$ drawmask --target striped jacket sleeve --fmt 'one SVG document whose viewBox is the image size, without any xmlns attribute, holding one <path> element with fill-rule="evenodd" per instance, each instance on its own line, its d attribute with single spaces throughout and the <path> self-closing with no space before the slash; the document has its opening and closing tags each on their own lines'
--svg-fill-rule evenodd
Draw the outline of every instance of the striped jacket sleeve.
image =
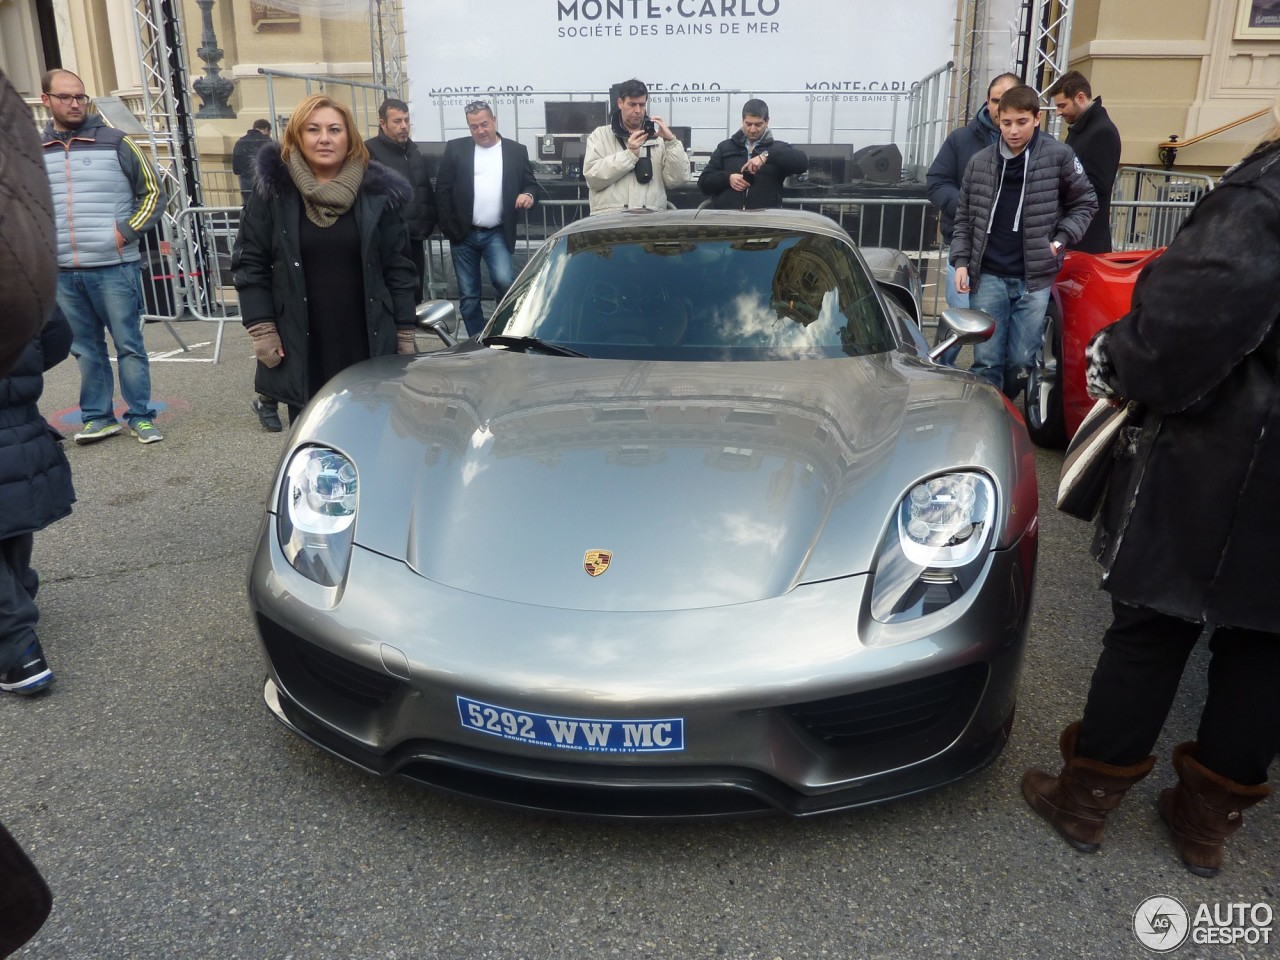
<svg viewBox="0 0 1280 960">
<path fill-rule="evenodd" d="M 154 227 L 164 210 L 167 200 L 159 175 L 154 166 L 132 139 L 126 136 L 121 138 L 117 153 L 122 171 L 132 186 L 134 202 L 128 219 L 116 225 L 127 242 L 135 241 L 138 236 Z"/>
</svg>

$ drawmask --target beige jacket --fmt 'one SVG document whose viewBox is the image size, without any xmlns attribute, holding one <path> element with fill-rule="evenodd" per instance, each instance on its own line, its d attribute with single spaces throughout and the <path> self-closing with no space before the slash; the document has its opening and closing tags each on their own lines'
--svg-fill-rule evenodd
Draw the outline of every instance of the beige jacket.
<svg viewBox="0 0 1280 960">
<path fill-rule="evenodd" d="M 609 124 L 596 128 L 589 137 L 585 150 L 583 173 L 589 189 L 590 214 L 630 208 L 666 209 L 666 189 L 688 182 L 690 178 L 690 168 L 688 156 L 679 138 L 664 141 L 652 148 L 653 178 L 646 184 L 639 183 L 633 172 L 639 158 L 617 139 Z M 642 158 L 648 152 L 645 148 L 641 150 Z"/>
</svg>

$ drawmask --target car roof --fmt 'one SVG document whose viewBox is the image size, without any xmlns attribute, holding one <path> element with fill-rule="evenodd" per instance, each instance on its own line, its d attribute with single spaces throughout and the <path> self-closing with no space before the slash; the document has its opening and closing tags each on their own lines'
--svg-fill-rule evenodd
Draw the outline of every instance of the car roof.
<svg viewBox="0 0 1280 960">
<path fill-rule="evenodd" d="M 565 236 L 602 230 L 686 227 L 690 228 L 731 226 L 775 230 L 782 229 L 826 235 L 848 243 L 852 242 L 847 232 L 838 224 L 826 216 L 799 209 L 779 208 L 743 211 L 708 209 L 657 210 L 639 209 L 597 214 L 572 222 L 557 232 L 554 236 Z"/>
</svg>

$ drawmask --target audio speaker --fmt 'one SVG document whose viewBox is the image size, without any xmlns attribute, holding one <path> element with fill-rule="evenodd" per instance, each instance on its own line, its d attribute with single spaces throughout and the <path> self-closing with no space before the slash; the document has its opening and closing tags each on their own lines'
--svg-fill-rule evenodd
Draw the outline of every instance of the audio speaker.
<svg viewBox="0 0 1280 960">
<path fill-rule="evenodd" d="M 875 182 L 896 183 L 902 179 L 902 156 L 897 144 L 878 144 L 865 147 L 853 153 L 853 166 L 863 179 Z"/>
</svg>

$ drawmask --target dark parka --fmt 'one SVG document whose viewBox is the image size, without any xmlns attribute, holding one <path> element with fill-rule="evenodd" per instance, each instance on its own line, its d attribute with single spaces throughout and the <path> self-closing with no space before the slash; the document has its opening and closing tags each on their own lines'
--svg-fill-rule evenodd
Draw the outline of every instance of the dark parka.
<svg viewBox="0 0 1280 960">
<path fill-rule="evenodd" d="M 928 199 L 940 212 L 940 226 L 944 242 L 949 244 L 953 235 L 954 219 L 958 205 L 964 173 L 969 162 L 976 153 L 999 140 L 999 134 L 984 103 L 973 119 L 965 126 L 949 134 L 927 172 L 926 179 Z"/>
<path fill-rule="evenodd" d="M 404 206 L 403 215 L 411 240 L 423 241 L 435 230 L 438 220 L 435 196 L 428 172 L 426 161 L 413 141 L 409 140 L 402 145 L 380 131 L 376 137 L 365 142 L 371 157 L 406 179 L 412 188 L 412 199 Z"/>
<path fill-rule="evenodd" d="M 1073 249 L 1095 254 L 1110 252 L 1112 248 L 1110 217 L 1111 192 L 1118 172 L 1122 147 L 1119 132 L 1098 97 L 1068 130 L 1066 142 L 1076 153 L 1095 192 L 1099 204 L 1098 211 L 1080 241 L 1073 245 Z"/>
<path fill-rule="evenodd" d="M 72 340 L 70 325 L 60 310 L 55 310 L 38 336 L 30 341 L 7 377 L 0 379 L 0 505 L 0 540 L 38 531 L 70 513 L 75 499 L 70 466 L 62 448 L 62 436 L 46 422 L 37 405 L 43 391 L 43 373 L 68 356 Z"/>
<path fill-rule="evenodd" d="M 284 360 L 272 369 L 258 362 L 254 384 L 259 393 L 297 407 L 305 406 L 322 384 L 310 384 L 307 364 L 309 327 L 306 283 L 302 271 L 299 233 L 303 209 L 302 199 L 281 158 L 280 146 L 273 141 L 258 152 L 256 189 L 243 210 L 232 258 L 233 278 L 245 327 L 274 320 L 284 349 Z M 408 238 L 399 208 L 411 194 L 407 182 L 374 160 L 366 172 L 353 207 L 360 234 L 369 350 L 371 357 L 394 355 L 398 346 L 396 328 L 414 326 L 414 267 L 408 256 Z"/>
<path fill-rule="evenodd" d="M 702 193 L 712 197 L 711 207 L 722 209 L 755 209 L 781 207 L 783 180 L 788 176 L 804 173 L 808 167 L 808 158 L 802 151 L 786 143 L 774 139 L 771 131 L 766 129 L 756 146 L 756 154 L 767 150 L 768 156 L 764 165 L 755 175 L 745 175 L 750 184 L 747 190 L 739 192 L 730 187 L 730 175 L 738 172 L 749 159 L 746 134 L 741 129 L 717 146 L 699 177 L 698 185 Z"/>
<path fill-rule="evenodd" d="M 39 140 L 31 120 L 30 110 L 2 71 L 0 75 L 0 161 L 0 291 L 0 377 L 6 374 L 53 309 L 57 283 L 56 237 L 49 181 Z"/>
<path fill-rule="evenodd" d="M 1037 132 L 1025 149 L 1027 167 L 1024 178 L 1025 193 L 1021 207 L 1021 231 L 1023 238 L 1024 276 L 1029 292 L 1050 286 L 1061 268 L 1065 250 L 1055 255 L 1050 245 L 1053 240 L 1069 247 L 1080 239 L 1097 209 L 1097 200 L 1080 162 L 1069 146 Z M 957 267 L 967 267 L 973 282 L 979 277 L 988 240 L 988 231 L 1006 160 L 1001 142 L 975 153 L 966 170 L 950 250 L 950 263 Z"/>
<path fill-rule="evenodd" d="M 1280 536 L 1280 387 L 1277 358 L 1280 287 L 1280 146 L 1273 146 L 1247 160 L 1201 200 L 1164 254 L 1145 268 L 1135 286 L 1130 313 L 1095 336 L 1091 351 L 1100 354 L 1102 377 L 1118 395 L 1140 402 L 1147 412 L 1121 448 L 1095 533 L 1094 553 L 1106 569 L 1102 585 L 1118 600 L 1189 620 L 1280 633 L 1280 592 L 1274 588 L 1273 567 Z"/>
</svg>

